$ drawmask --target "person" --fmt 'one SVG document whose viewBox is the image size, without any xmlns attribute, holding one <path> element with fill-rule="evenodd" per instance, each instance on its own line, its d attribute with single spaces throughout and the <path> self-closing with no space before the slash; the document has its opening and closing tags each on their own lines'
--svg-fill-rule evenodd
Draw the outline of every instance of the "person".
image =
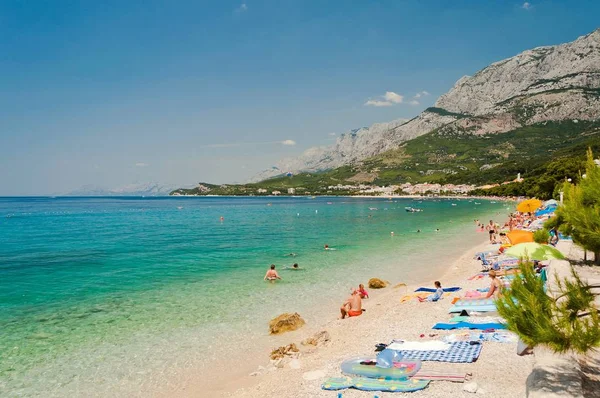
<svg viewBox="0 0 600 398">
<path fill-rule="evenodd" d="M 488 225 L 486 227 L 489 233 L 489 241 L 491 242 L 495 242 L 495 232 L 496 234 L 495 225 L 493 221 L 494 220 L 490 220 Z"/>
<path fill-rule="evenodd" d="M 340 308 L 341 314 L 341 319 L 345 319 L 346 316 L 350 317 L 354 317 L 362 315 L 362 301 L 358 290 L 353 290 L 352 294 Z"/>
<path fill-rule="evenodd" d="M 292 252 L 293 253 L 290 253 L 286 256 L 292 257 L 296 257 L 297 254 Z"/>
<path fill-rule="evenodd" d="M 295 270 L 299 270 L 301 269 L 298 264 L 299 263 L 294 263 L 292 267 L 289 269 Z"/>
<path fill-rule="evenodd" d="M 324 250 L 329 250 L 329 247 L 326 243 L 324 246 Z"/>
<path fill-rule="evenodd" d="M 283 279 L 280 277 L 275 269 L 275 264 L 271 264 L 270 268 L 266 273 L 264 279 L 265 280 L 274 281 L 278 279 L 281 280 Z"/>
<path fill-rule="evenodd" d="M 500 280 L 497 278 L 497 274 L 494 270 L 490 270 L 488 275 L 491 279 L 491 284 L 489 290 L 487 294 L 484 298 L 489 298 L 493 296 L 495 298 L 499 297 L 501 293 L 502 284 Z"/>
<path fill-rule="evenodd" d="M 550 243 L 551 245 L 556 246 L 559 240 L 558 232 L 556 227 L 554 227 L 549 231 L 551 236 Z"/>
<path fill-rule="evenodd" d="M 419 302 L 431 302 L 438 301 L 442 296 L 444 292 L 442 288 L 441 283 L 440 281 L 435 281 L 434 284 L 436 291 L 432 294 L 428 296 L 427 297 L 427 298 L 418 297 Z"/>
<path fill-rule="evenodd" d="M 365 290 L 364 285 L 365 284 L 359 284 L 359 288 L 358 291 L 360 295 L 361 299 L 369 298 L 368 292 Z"/>
</svg>

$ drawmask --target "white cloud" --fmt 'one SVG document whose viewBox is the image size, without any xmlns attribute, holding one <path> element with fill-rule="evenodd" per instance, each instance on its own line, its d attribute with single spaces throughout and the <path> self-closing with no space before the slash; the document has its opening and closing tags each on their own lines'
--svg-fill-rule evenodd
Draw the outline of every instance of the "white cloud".
<svg viewBox="0 0 600 398">
<path fill-rule="evenodd" d="M 330 133 L 327 135 L 331 136 L 335 136 L 338 134 L 334 133 Z"/>
<path fill-rule="evenodd" d="M 411 105 L 418 105 L 420 104 L 419 101 L 415 100 L 412 100 L 408 103 Z"/>
<path fill-rule="evenodd" d="M 391 91 L 387 91 L 383 96 L 377 97 L 380 99 L 370 99 L 364 103 L 365 106 L 386 107 L 393 106 L 391 105 L 403 103 L 404 97 L 401 95 Z"/>
<path fill-rule="evenodd" d="M 403 101 L 403 96 L 398 94 L 397 93 L 388 91 L 388 92 L 385 93 L 384 97 L 386 101 L 394 103 L 402 103 Z"/>
<path fill-rule="evenodd" d="M 427 96 L 430 94 L 426 91 L 422 91 L 417 93 L 416 94 L 413 98 L 417 99 L 422 97 L 423 96 Z"/>
<path fill-rule="evenodd" d="M 237 13 L 241 13 L 244 12 L 248 10 L 248 7 L 246 3 L 242 3 L 240 6 L 235 9 L 236 14 Z"/>
<path fill-rule="evenodd" d="M 282 145 L 291 146 L 297 145 L 295 144 L 297 143 L 293 140 L 287 139 L 289 140 L 285 140 L 281 142 Z"/>
<path fill-rule="evenodd" d="M 363 105 L 368 106 L 383 107 L 392 106 L 392 103 L 388 101 L 374 100 L 369 100 Z"/>
<path fill-rule="evenodd" d="M 147 167 L 150 165 L 148 164 L 143 162 L 139 162 L 134 165 L 137 167 Z"/>
<path fill-rule="evenodd" d="M 533 8 L 533 5 L 532 4 L 528 2 L 524 2 L 522 6 L 521 7 L 522 9 L 529 10 Z"/>
</svg>

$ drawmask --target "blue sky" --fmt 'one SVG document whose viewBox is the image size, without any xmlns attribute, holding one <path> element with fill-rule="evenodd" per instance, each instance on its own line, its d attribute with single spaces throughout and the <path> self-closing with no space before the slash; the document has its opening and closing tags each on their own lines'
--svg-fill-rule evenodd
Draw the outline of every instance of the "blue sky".
<svg viewBox="0 0 600 398">
<path fill-rule="evenodd" d="M 243 181 L 281 158 L 301 153 L 305 148 L 332 143 L 336 134 L 372 123 L 412 117 L 433 103 L 461 77 L 531 47 L 569 42 L 599 27 L 600 2 L 594 1 L 381 1 L 219 0 L 211 1 L 5 1 L 0 6 L 0 195 L 28 195 L 66 192 L 87 184 L 109 187 L 149 181 L 178 184 Z"/>
</svg>

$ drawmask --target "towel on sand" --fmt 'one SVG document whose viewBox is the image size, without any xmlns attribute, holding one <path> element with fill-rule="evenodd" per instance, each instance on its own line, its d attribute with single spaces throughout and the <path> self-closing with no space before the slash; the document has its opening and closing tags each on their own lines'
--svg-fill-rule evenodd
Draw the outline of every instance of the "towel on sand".
<svg viewBox="0 0 600 398">
<path fill-rule="evenodd" d="M 452 342 L 448 350 L 430 351 L 402 350 L 397 351 L 403 360 L 416 359 L 423 361 L 436 361 L 443 362 L 468 363 L 476 361 L 480 354 L 483 346 L 478 342 Z"/>
<path fill-rule="evenodd" d="M 328 379 L 322 384 L 322 389 L 327 390 L 338 390 L 350 388 L 354 388 L 359 390 L 370 391 L 399 392 L 411 392 L 423 389 L 429 384 L 429 380 L 424 380 L 412 379 L 404 381 L 380 380 L 378 379 L 362 378 L 337 377 Z"/>
<path fill-rule="evenodd" d="M 431 328 L 433 329 L 450 330 L 463 328 L 484 330 L 493 329 L 506 329 L 506 326 L 503 324 L 495 322 L 491 323 L 480 323 L 460 322 L 455 323 L 438 323 Z"/>
<path fill-rule="evenodd" d="M 437 290 L 433 288 L 419 287 L 421 288 L 416 289 L 415 292 L 434 292 Z M 461 288 L 459 287 L 451 287 L 447 288 L 443 288 L 443 291 L 446 292 L 453 292 L 461 290 Z"/>
</svg>

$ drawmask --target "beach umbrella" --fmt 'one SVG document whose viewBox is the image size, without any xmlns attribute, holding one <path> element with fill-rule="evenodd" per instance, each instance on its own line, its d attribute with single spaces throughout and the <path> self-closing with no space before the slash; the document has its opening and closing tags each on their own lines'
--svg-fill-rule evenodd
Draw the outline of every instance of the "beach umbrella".
<svg viewBox="0 0 600 398">
<path fill-rule="evenodd" d="M 544 245 L 533 242 L 521 243 L 507 249 L 504 253 L 507 256 L 518 258 L 527 257 L 532 260 L 537 260 L 564 259 L 562 253 L 553 247 L 548 245 Z"/>
<path fill-rule="evenodd" d="M 542 203 L 540 200 L 536 199 L 530 199 L 520 202 L 517 206 L 517 210 L 522 213 L 529 213 L 534 211 L 540 207 L 541 207 Z"/>
<path fill-rule="evenodd" d="M 513 246 L 518 244 L 521 243 L 534 242 L 533 233 L 529 231 L 519 230 L 514 230 L 512 231 L 511 231 L 506 234 L 510 242 Z"/>
</svg>

